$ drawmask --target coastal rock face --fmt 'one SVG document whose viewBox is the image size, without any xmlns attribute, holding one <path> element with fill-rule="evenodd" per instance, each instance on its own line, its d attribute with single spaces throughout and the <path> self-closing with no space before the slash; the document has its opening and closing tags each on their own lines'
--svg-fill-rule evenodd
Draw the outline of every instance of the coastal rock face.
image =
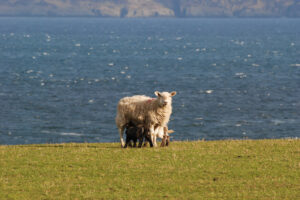
<svg viewBox="0 0 300 200">
<path fill-rule="evenodd" d="M 300 0 L 0 0 L 0 16 L 87 16 L 110 17 L 195 17 L 300 17 Z"/>
</svg>

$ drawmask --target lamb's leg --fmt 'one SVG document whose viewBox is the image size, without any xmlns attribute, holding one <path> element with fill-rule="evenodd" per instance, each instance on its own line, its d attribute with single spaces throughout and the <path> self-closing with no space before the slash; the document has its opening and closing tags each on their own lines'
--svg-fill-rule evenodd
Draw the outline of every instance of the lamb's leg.
<svg viewBox="0 0 300 200">
<path fill-rule="evenodd" d="M 144 140 L 144 137 L 140 137 L 139 140 L 138 148 L 141 148 Z"/>
<path fill-rule="evenodd" d="M 125 143 L 124 144 L 123 134 L 125 127 L 120 127 L 122 128 L 118 128 L 120 137 L 121 147 L 124 147 Z"/>
<path fill-rule="evenodd" d="M 161 143 L 160 147 L 164 147 L 166 142 L 166 137 L 164 136 L 161 142 Z"/>
<path fill-rule="evenodd" d="M 170 136 L 167 136 L 166 141 L 166 146 L 169 146 L 170 140 Z"/>
<path fill-rule="evenodd" d="M 129 145 L 130 147 L 134 147 L 133 146 L 132 142 L 134 141 L 130 140 Z"/>
<path fill-rule="evenodd" d="M 133 141 L 134 141 L 134 146 L 132 147 L 136 147 L 137 139 L 136 137 Z"/>
<path fill-rule="evenodd" d="M 130 141 L 128 138 L 126 138 L 126 142 L 124 148 L 128 148 L 127 147 Z"/>
<path fill-rule="evenodd" d="M 144 147 L 146 147 L 148 142 L 149 142 L 151 148 L 152 146 L 153 148 L 153 144 L 151 139 L 151 135 L 149 129 L 145 129 L 144 132 L 145 138 L 144 143 Z"/>
<path fill-rule="evenodd" d="M 145 136 L 144 145 L 142 146 L 147 147 L 149 141 L 150 144 L 150 147 L 153 147 L 153 144 L 151 140 L 151 136 L 148 131 L 147 133 L 146 131 Z"/>
<path fill-rule="evenodd" d="M 146 147 L 149 141 L 150 140 L 145 140 L 144 143 L 144 147 Z"/>
<path fill-rule="evenodd" d="M 139 138 L 138 136 L 139 142 L 138 146 L 140 149 L 142 145 L 144 140 L 145 132 L 142 130 L 139 134 Z"/>
<path fill-rule="evenodd" d="M 153 147 L 153 144 L 150 137 L 148 137 L 148 140 L 150 144 L 150 147 Z"/>
</svg>

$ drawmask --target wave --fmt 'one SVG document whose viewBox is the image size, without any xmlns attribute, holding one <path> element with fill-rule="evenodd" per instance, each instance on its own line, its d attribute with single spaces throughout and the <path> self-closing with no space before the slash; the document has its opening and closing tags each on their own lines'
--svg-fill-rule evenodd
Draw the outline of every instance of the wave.
<svg viewBox="0 0 300 200">
<path fill-rule="evenodd" d="M 83 136 L 83 134 L 72 132 L 63 132 L 61 133 L 60 134 L 60 135 L 65 136 L 79 136 L 77 137 Z"/>
</svg>

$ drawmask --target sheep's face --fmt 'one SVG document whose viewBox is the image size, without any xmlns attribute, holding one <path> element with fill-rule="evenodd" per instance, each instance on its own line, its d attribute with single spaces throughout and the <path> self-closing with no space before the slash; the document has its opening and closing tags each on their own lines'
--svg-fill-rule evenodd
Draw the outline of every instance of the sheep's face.
<svg viewBox="0 0 300 200">
<path fill-rule="evenodd" d="M 176 92 L 174 91 L 170 93 L 168 92 L 160 92 L 156 91 L 155 94 L 158 98 L 158 103 L 160 107 L 165 107 L 163 106 L 171 105 L 172 103 L 172 97 L 176 95 Z"/>
</svg>

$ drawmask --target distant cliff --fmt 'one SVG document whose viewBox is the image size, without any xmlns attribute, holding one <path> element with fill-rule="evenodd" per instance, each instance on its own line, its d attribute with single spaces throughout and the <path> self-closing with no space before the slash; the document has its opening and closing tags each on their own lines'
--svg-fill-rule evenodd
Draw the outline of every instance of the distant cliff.
<svg viewBox="0 0 300 200">
<path fill-rule="evenodd" d="M 300 17 L 300 0 L 0 0 L 0 16 L 86 16 L 109 17 L 124 17 L 128 18 L 135 17 Z"/>
</svg>

